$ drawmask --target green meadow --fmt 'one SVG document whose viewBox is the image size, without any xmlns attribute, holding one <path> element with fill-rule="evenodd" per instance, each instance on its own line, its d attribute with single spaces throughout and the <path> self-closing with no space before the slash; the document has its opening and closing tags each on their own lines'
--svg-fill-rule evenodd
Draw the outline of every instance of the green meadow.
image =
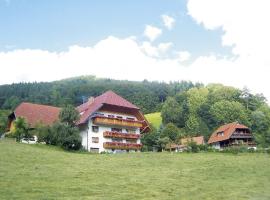
<svg viewBox="0 0 270 200">
<path fill-rule="evenodd" d="M 156 128 L 158 129 L 160 126 L 162 122 L 161 112 L 160 114 L 160 112 L 156 112 L 154 113 L 146 114 L 145 116 L 148 121 Z"/>
<path fill-rule="evenodd" d="M 261 153 L 248 153 L 235 155 L 226 153 L 146 153 L 108 154 L 70 153 L 57 148 L 44 145 L 35 145 L 19 144 L 9 140 L 0 140 L 0 199 L 98 199 L 118 200 L 159 199 L 163 200 L 170 199 L 234 199 L 238 200 L 243 199 L 270 199 L 270 155 Z"/>
</svg>

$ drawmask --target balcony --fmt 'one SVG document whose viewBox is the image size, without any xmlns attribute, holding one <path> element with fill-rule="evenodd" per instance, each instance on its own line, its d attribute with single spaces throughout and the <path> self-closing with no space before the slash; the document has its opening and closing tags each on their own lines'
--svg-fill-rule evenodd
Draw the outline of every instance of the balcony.
<svg viewBox="0 0 270 200">
<path fill-rule="evenodd" d="M 250 133 L 236 132 L 232 134 L 231 138 L 237 139 L 238 138 L 253 138 L 253 135 Z"/>
<path fill-rule="evenodd" d="M 103 116 L 95 116 L 93 117 L 93 121 L 95 124 L 110 125 L 126 127 L 130 127 L 141 128 L 143 126 L 143 122 L 141 121 L 130 120 L 124 119 L 115 118 L 111 118 Z"/>
<path fill-rule="evenodd" d="M 103 131 L 103 136 L 107 138 L 118 138 L 133 139 L 138 139 L 140 138 L 140 134 L 123 133 L 118 132 L 106 131 L 104 133 Z"/>
<path fill-rule="evenodd" d="M 256 146 L 256 143 L 252 141 L 247 141 L 249 142 L 244 142 L 240 143 L 242 142 L 237 142 L 229 143 L 228 146 Z"/>
<path fill-rule="evenodd" d="M 127 143 L 115 142 L 105 142 L 104 144 L 103 142 L 103 147 L 107 149 L 123 149 L 127 150 L 128 149 L 133 150 L 137 150 L 141 149 L 142 145 L 142 144 Z"/>
</svg>

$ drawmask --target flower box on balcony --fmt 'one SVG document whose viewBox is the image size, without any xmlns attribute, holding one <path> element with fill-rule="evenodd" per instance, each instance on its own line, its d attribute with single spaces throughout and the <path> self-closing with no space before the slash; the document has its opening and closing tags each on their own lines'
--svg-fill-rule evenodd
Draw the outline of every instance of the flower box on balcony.
<svg viewBox="0 0 270 200">
<path fill-rule="evenodd" d="M 103 131 L 103 136 L 105 137 L 114 138 L 118 138 L 133 139 L 138 139 L 140 138 L 140 134 L 128 133 L 123 133 L 111 131 L 105 131 L 104 133 Z"/>
<path fill-rule="evenodd" d="M 143 122 L 142 121 L 132 120 L 124 119 L 114 118 L 102 116 L 94 116 L 93 119 L 94 119 L 94 123 L 97 124 L 99 124 L 114 125 L 128 127 L 132 127 L 141 128 L 143 126 Z"/>
<path fill-rule="evenodd" d="M 141 149 L 142 145 L 140 144 L 129 143 L 113 142 L 105 142 L 104 144 L 103 142 L 103 147 L 109 149 L 132 149 L 136 150 Z"/>
</svg>

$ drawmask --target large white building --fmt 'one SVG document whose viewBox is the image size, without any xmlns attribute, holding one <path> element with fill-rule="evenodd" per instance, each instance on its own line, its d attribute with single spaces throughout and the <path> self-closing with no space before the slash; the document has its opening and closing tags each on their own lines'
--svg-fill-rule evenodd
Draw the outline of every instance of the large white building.
<svg viewBox="0 0 270 200">
<path fill-rule="evenodd" d="M 142 147 L 140 138 L 141 134 L 150 130 L 149 125 L 139 108 L 118 95 L 111 91 L 108 91 L 103 94 L 95 98 L 91 98 L 85 103 L 76 108 L 80 114 L 80 120 L 77 124 L 80 128 L 82 140 L 82 144 L 84 148 L 91 152 L 104 152 L 135 151 L 140 151 L 141 147 Z"/>
</svg>

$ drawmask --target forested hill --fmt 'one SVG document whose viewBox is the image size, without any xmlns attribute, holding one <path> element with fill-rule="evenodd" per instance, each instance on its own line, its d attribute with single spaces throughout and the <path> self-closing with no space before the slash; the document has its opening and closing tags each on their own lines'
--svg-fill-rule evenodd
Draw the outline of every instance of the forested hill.
<svg viewBox="0 0 270 200">
<path fill-rule="evenodd" d="M 24 101 L 57 106 L 62 106 L 66 104 L 72 104 L 76 106 L 84 102 L 91 96 L 97 96 L 108 90 L 112 90 L 130 101 L 141 108 L 144 113 L 149 113 L 161 110 L 161 106 L 168 96 L 173 96 L 178 93 L 189 89 L 195 86 L 198 86 L 202 84 L 194 84 L 191 82 L 187 81 L 167 83 L 161 82 L 155 82 L 143 81 L 141 82 L 131 81 L 96 78 L 95 76 L 83 76 L 81 77 L 77 77 L 51 82 L 17 83 L 19 84 L 4 85 L 0 86 L 0 109 L 14 109 L 19 103 Z"/>
</svg>

